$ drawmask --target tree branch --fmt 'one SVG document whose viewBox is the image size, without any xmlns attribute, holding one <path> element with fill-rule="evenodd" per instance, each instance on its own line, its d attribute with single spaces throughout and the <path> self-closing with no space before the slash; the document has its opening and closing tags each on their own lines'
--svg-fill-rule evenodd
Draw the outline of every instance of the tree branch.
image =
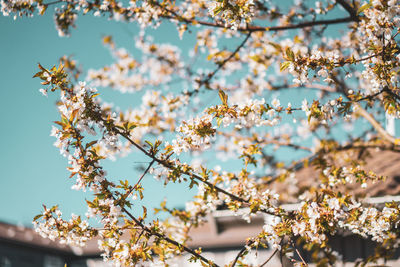
<svg viewBox="0 0 400 267">
<path fill-rule="evenodd" d="M 57 4 L 65 1 L 62 0 L 58 0 L 51 2 L 42 4 L 45 6 L 48 6 L 56 4 Z"/>
<path fill-rule="evenodd" d="M 141 181 L 150 169 L 155 162 L 154 158 L 145 170 L 141 177 L 139 179 L 137 183 L 133 186 L 131 190 L 130 189 L 128 196 L 131 192 L 132 193 L 133 190 L 137 189 L 137 187 L 140 183 Z"/>
<path fill-rule="evenodd" d="M 237 30 L 241 32 L 257 32 L 274 31 L 274 32 L 294 29 L 298 29 L 320 25 L 327 25 L 358 21 L 358 17 L 349 16 L 351 17 L 334 19 L 311 21 L 295 24 L 291 24 L 283 26 L 274 26 L 270 27 L 254 26 L 249 25 L 245 27 L 238 27 Z M 206 26 L 221 28 L 229 29 L 229 27 L 226 27 L 225 24 L 220 24 L 216 22 L 215 23 L 211 22 L 201 21 L 194 19 L 188 19 L 183 17 L 174 11 L 166 8 L 156 1 L 153 2 L 153 3 L 171 15 L 161 15 L 161 17 L 168 19 L 175 19 L 183 22 L 187 24 L 198 24 Z"/>
<path fill-rule="evenodd" d="M 250 203 L 249 200 L 244 199 L 229 192 L 217 186 L 206 180 L 202 177 L 194 173 L 192 173 L 188 171 L 183 171 L 182 173 L 189 176 L 190 178 L 195 179 L 203 183 L 220 193 L 224 194 L 233 200 L 239 201 L 247 206 L 251 204 Z M 147 156 L 153 159 L 154 161 L 167 168 L 172 170 L 175 168 L 171 164 L 163 160 L 158 158 L 144 149 L 144 148 L 135 142 L 131 139 L 130 139 L 128 135 L 122 132 L 118 129 L 114 127 L 113 130 L 117 133 L 122 136 L 129 142 L 134 146 L 144 153 Z M 265 209 L 260 209 L 261 212 L 272 215 L 277 216 L 276 214 Z"/>
<path fill-rule="evenodd" d="M 274 251 L 265 262 L 260 265 L 259 267 L 262 267 L 268 263 L 278 251 L 278 249 L 275 249 Z"/>
<path fill-rule="evenodd" d="M 129 142 L 141 151 L 147 156 L 151 158 L 158 163 L 163 166 L 169 169 L 173 169 L 173 166 L 172 166 L 167 162 L 161 159 L 160 159 L 148 152 L 141 146 L 128 137 L 127 134 L 120 132 L 118 129 L 114 128 L 115 131 L 122 136 Z M 219 188 L 207 181 L 203 178 L 195 174 L 186 171 L 182 173 L 185 174 L 202 182 L 206 184 L 219 192 L 223 193 L 227 195 L 231 198 L 239 201 L 248 203 L 249 202 L 228 192 L 223 189 Z"/>
<path fill-rule="evenodd" d="M 135 217 L 127 210 L 123 207 L 121 207 L 124 212 L 140 227 L 145 231 L 152 235 L 164 240 L 173 245 L 179 248 L 181 248 L 185 251 L 191 254 L 197 258 L 208 264 L 215 267 L 219 267 L 218 265 L 212 262 L 190 248 L 160 233 L 152 231 L 151 229 L 146 226 L 140 221 Z"/>
<path fill-rule="evenodd" d="M 359 19 L 358 14 L 357 16 L 357 12 L 351 5 L 350 7 L 350 3 L 349 5 L 346 0 L 336 0 L 336 2 L 342 6 L 350 15 L 353 18 L 358 21 Z"/>
<path fill-rule="evenodd" d="M 396 145 L 396 138 L 395 138 L 388 133 L 381 125 L 378 121 L 375 120 L 375 118 L 357 103 L 355 103 L 356 109 L 356 113 L 360 115 L 366 119 L 382 137 L 394 145 Z"/>
<path fill-rule="evenodd" d="M 246 246 L 244 246 L 239 252 L 236 256 L 233 262 L 232 261 L 231 267 L 234 267 L 241 256 L 247 249 Z M 250 245 L 254 242 L 251 241 L 247 244 L 246 245 Z"/>
<path fill-rule="evenodd" d="M 250 37 L 251 36 L 251 32 L 249 32 L 246 37 L 242 42 L 235 50 L 231 55 L 222 62 L 220 63 L 218 63 L 218 67 L 211 73 L 208 74 L 206 79 L 202 80 L 199 84 L 199 89 L 202 85 L 207 84 L 210 82 L 210 81 L 221 68 L 238 53 L 240 49 L 244 46 Z"/>
<path fill-rule="evenodd" d="M 288 30 L 299 29 L 316 26 L 321 25 L 328 25 L 344 23 L 353 22 L 358 21 L 352 17 L 346 17 L 344 18 L 332 19 L 312 21 L 308 21 L 296 24 L 290 24 L 282 26 L 274 26 L 268 27 L 256 26 L 238 27 L 236 31 L 245 32 L 275 32 Z M 209 22 L 192 19 L 178 18 L 173 16 L 165 15 L 160 16 L 169 19 L 177 19 L 182 21 L 188 24 L 199 24 L 205 26 L 220 28 L 228 29 L 230 28 L 222 24 Z"/>
</svg>

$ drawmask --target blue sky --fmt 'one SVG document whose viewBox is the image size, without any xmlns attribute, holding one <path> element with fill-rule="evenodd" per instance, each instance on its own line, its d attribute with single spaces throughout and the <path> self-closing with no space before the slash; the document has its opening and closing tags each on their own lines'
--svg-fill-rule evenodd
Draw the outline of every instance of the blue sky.
<svg viewBox="0 0 400 267">
<path fill-rule="evenodd" d="M 47 67 L 56 64 L 62 55 L 73 55 L 84 68 L 98 68 L 110 63 L 112 59 L 107 49 L 102 46 L 101 38 L 105 35 L 112 35 L 118 46 L 133 47 L 133 36 L 139 32 L 134 25 L 116 22 L 90 16 L 82 16 L 78 18 L 77 25 L 69 38 L 60 38 L 55 29 L 52 16 L 48 14 L 31 18 L 19 18 L 15 21 L 10 17 L 0 17 L 0 79 L 0 110 L 2 115 L 0 146 L 2 150 L 0 157 L 1 174 L 0 183 L 0 221 L 30 225 L 33 217 L 42 211 L 42 204 L 49 206 L 60 204 L 60 208 L 67 216 L 72 212 L 83 215 L 86 211 L 85 199 L 90 196 L 82 192 L 70 190 L 73 180 L 68 180 L 67 162 L 53 145 L 55 139 L 49 136 L 52 122 L 59 119 L 55 105 L 56 97 L 50 94 L 48 99 L 39 93 L 40 81 L 31 77 L 37 72 L 37 62 Z M 146 200 L 143 204 L 158 205 L 166 196 L 171 206 L 181 206 L 192 194 L 184 185 L 172 185 L 166 190 L 161 183 L 148 176 L 144 182 Z M 135 182 L 138 178 L 135 171 L 137 154 L 114 162 L 107 162 L 106 166 L 110 176 Z M 137 98 L 132 95 L 121 95 L 115 92 L 106 91 L 104 98 L 117 103 L 123 107 L 136 102 Z M 166 41 L 171 33 L 177 34 L 176 30 L 168 26 L 158 32 L 156 40 Z"/>
</svg>

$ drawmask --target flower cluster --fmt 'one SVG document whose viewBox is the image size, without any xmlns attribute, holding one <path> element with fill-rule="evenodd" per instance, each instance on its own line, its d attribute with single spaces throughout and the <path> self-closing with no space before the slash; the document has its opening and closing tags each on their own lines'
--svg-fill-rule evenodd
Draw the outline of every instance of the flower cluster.
<svg viewBox="0 0 400 267">
<path fill-rule="evenodd" d="M 200 225 L 212 214 L 222 208 L 252 224 L 255 216 L 265 216 L 265 225 L 258 235 L 249 237 L 243 250 L 230 261 L 232 265 L 244 263 L 252 249 L 270 246 L 295 261 L 291 254 L 297 241 L 308 249 L 315 249 L 313 260 L 318 266 L 326 264 L 321 255 L 339 259 L 328 245 L 330 237 L 346 231 L 377 241 L 388 250 L 397 247 L 399 208 L 397 203 L 372 204 L 355 191 L 386 179 L 378 173 L 368 171 L 368 157 L 375 157 L 375 150 L 398 154 L 399 140 L 385 129 L 382 118 L 400 117 L 400 106 L 398 73 L 400 68 L 399 43 L 400 9 L 398 0 L 374 0 L 364 4 L 359 1 L 298 1 L 283 9 L 277 1 L 198 0 L 178 2 L 164 1 L 101 1 L 71 0 L 58 2 L 1 0 L 1 13 L 12 16 L 30 16 L 37 11 L 41 14 L 53 6 L 56 26 L 61 35 L 69 35 L 81 14 L 89 14 L 136 23 L 142 28 L 135 41 L 135 51 L 117 47 L 110 36 L 104 37 L 103 42 L 111 51 L 113 62 L 96 70 L 89 70 L 85 82 L 77 83 L 81 78 L 75 63 L 63 57 L 59 66 L 47 69 L 40 65 L 37 75 L 42 81 L 41 93 L 46 96 L 55 90 L 61 92 L 57 105 L 60 118 L 50 132 L 56 139 L 55 145 L 68 161 L 68 169 L 75 180 L 73 189 L 93 191 L 93 198 L 87 200 L 87 218 L 98 218 L 100 228 L 96 229 L 74 215 L 70 221 L 63 220 L 57 208 L 47 209 L 35 219 L 35 227 L 43 236 L 71 244 L 83 245 L 88 239 L 96 237 L 104 257 L 115 265 L 132 266 L 140 264 L 167 265 L 184 252 L 190 254 L 191 260 L 210 265 L 215 264 L 197 249 L 187 246 L 191 229 Z M 197 193 L 183 210 L 171 208 L 164 201 L 156 211 L 169 214 L 170 218 L 160 221 L 155 213 L 153 221 L 148 215 L 148 206 L 139 216 L 136 208 L 139 201 L 146 197 L 142 181 L 148 173 L 165 183 L 187 183 L 189 188 L 197 187 Z M 102 165 L 103 160 L 126 156 L 133 151 L 138 151 L 148 160 L 137 179 L 113 181 Z M 130 94 L 141 103 L 128 110 L 122 110 L 102 100 L 96 87 L 103 87 Z M 192 48 L 164 43 L 156 43 L 147 27 L 156 27 L 169 20 L 165 27 L 175 27 L 178 43 L 193 44 Z M 309 174 L 305 180 L 298 174 L 302 169 L 315 171 L 315 182 Z M 333 34 L 328 26 L 346 25 L 340 35 Z M 365 261 L 386 257 L 378 252 Z M 294 202 L 295 208 L 288 208 L 285 202 Z"/>
<path fill-rule="evenodd" d="M 168 83 L 172 80 L 174 74 L 183 77 L 184 73 L 182 71 L 185 66 L 180 57 L 180 50 L 175 46 L 165 44 L 161 45 L 154 44 L 151 39 L 147 41 L 140 37 L 136 42 L 136 48 L 139 49 L 142 55 L 142 62 L 136 59 L 125 49 L 117 49 L 110 36 L 103 38 L 104 43 L 109 46 L 116 62 L 99 70 L 89 70 L 88 74 L 88 78 L 93 86 L 110 87 L 123 93 L 132 93 L 141 90 L 149 86 L 157 86 Z"/>
<path fill-rule="evenodd" d="M 53 241 L 57 239 L 62 244 L 77 246 L 83 247 L 87 241 L 97 234 L 97 230 L 89 226 L 89 223 L 85 220 L 81 220 L 80 216 L 73 214 L 71 216 L 72 218 L 68 221 L 62 219 L 62 214 L 56 205 L 50 209 L 44 206 L 44 210 L 42 214 L 35 217 L 34 222 L 35 231 L 40 234 L 44 238 L 48 238 Z"/>
<path fill-rule="evenodd" d="M 208 8 L 209 12 L 213 17 L 220 16 L 225 22 L 227 26 L 229 25 L 233 29 L 237 29 L 241 22 L 251 22 L 252 18 L 254 15 L 254 0 L 239 1 L 235 0 L 225 1 L 218 0 L 208 1 Z"/>
</svg>

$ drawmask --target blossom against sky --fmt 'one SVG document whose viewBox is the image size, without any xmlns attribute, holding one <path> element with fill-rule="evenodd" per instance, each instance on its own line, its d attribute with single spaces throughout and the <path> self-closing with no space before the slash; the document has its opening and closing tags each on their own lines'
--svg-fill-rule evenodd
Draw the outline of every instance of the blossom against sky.
<svg viewBox="0 0 400 267">
<path fill-rule="evenodd" d="M 49 14 L 32 18 L 19 18 L 15 21 L 10 17 L 0 16 L 0 71 L 1 82 L 0 99 L 0 108 L 2 116 L 0 145 L 2 149 L 0 163 L 1 168 L 0 191 L 0 221 L 30 225 L 33 218 L 40 210 L 42 204 L 51 205 L 60 204 L 65 214 L 76 213 L 84 214 L 87 209 L 84 204 L 85 192 L 70 190 L 74 180 L 65 180 L 69 175 L 66 169 L 66 160 L 53 145 L 55 138 L 50 136 L 52 122 L 59 119 L 56 109 L 56 96 L 50 93 L 47 100 L 39 91 L 41 82 L 31 77 L 37 70 L 37 64 L 54 65 L 62 55 L 72 55 L 85 70 L 89 68 L 98 68 L 111 63 L 112 57 L 102 43 L 102 37 L 112 34 L 119 45 L 129 48 L 133 46 L 137 28 L 131 24 L 119 23 L 89 16 L 79 18 L 79 25 L 68 38 L 60 38 L 54 26 L 53 17 Z M 173 193 L 175 189 L 165 192 L 162 184 L 149 177 L 145 181 L 146 192 L 154 196 L 146 202 L 158 205 L 166 196 L 172 205 L 183 205 L 182 197 L 188 197 L 192 193 L 186 191 L 178 197 Z M 114 176 L 134 181 L 137 167 L 141 164 L 130 157 L 107 163 L 109 172 Z M 124 108 L 138 102 L 133 95 L 128 96 L 106 90 L 101 96 L 109 101 L 115 101 Z M 157 38 L 167 39 L 169 28 L 158 33 Z"/>
</svg>

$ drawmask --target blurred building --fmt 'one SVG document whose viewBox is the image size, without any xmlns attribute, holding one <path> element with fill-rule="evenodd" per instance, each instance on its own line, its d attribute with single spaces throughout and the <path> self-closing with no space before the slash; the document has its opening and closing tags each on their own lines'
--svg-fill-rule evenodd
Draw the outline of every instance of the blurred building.
<svg viewBox="0 0 400 267">
<path fill-rule="evenodd" d="M 93 242 L 83 249 L 60 244 L 51 240 L 43 238 L 34 231 L 33 229 L 4 223 L 0 223 L 0 267 L 29 267 L 33 266 L 44 267 L 64 267 L 66 263 L 68 267 L 82 267 L 87 266 L 86 261 L 87 259 L 99 257 L 97 246 L 93 246 Z"/>
</svg>

